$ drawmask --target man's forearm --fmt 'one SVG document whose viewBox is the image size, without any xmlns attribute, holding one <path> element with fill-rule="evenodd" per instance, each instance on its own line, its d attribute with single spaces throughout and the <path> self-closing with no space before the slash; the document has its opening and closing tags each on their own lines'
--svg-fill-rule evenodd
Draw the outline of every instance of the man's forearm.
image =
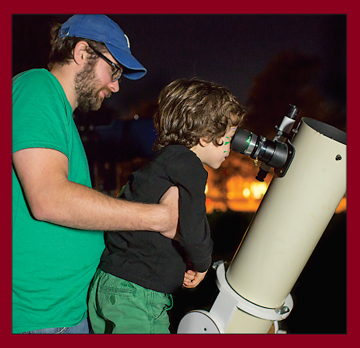
<svg viewBox="0 0 360 348">
<path fill-rule="evenodd" d="M 113 198 L 105 195 L 90 188 L 68 181 L 59 188 L 58 193 L 42 203 L 41 207 L 38 207 L 35 215 L 37 219 L 74 228 L 92 230 L 149 230 L 163 232 L 168 230 L 171 225 L 169 207 L 158 204 L 141 204 Z"/>
<path fill-rule="evenodd" d="M 161 232 L 169 238 L 173 238 L 176 230 L 178 213 L 178 190 L 173 187 L 164 194 L 161 204 L 149 205 L 124 201 L 107 196 L 88 187 L 68 180 L 68 158 L 58 151 L 40 148 L 29 148 L 13 153 L 13 164 L 26 197 L 27 202 L 35 219 L 78 229 L 95 230 L 148 230 Z"/>
</svg>

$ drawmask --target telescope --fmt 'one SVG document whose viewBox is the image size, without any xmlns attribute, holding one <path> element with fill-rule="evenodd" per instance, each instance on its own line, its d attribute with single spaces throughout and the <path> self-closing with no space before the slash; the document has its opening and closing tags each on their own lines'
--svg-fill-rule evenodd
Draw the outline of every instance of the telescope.
<svg viewBox="0 0 360 348">
<path fill-rule="evenodd" d="M 249 334 L 268 333 L 273 324 L 275 333 L 287 333 L 279 328 L 279 322 L 289 316 L 294 304 L 290 293 L 337 208 L 346 191 L 346 170 L 347 142 L 346 133 L 324 123 L 304 116 L 294 130 L 293 128 L 299 109 L 294 105 L 290 105 L 272 141 L 243 129 L 237 129 L 231 144 L 231 149 L 254 159 L 262 161 L 257 178 L 262 182 L 272 167 L 275 173 L 269 186 L 230 263 L 226 263 L 221 260 L 214 263 L 213 267 L 216 271 L 216 282 L 219 292 L 209 311 L 200 309 L 188 312 L 180 321 L 177 333 L 219 333 L 245 333 Z M 316 302 L 309 304 L 316 307 Z"/>
<path fill-rule="evenodd" d="M 272 167 L 277 176 L 282 177 L 285 175 L 290 165 L 295 154 L 295 150 L 289 139 L 291 136 L 291 131 L 300 110 L 294 105 L 290 104 L 286 113 L 279 127 L 276 126 L 277 133 L 273 141 L 267 139 L 263 136 L 259 136 L 247 130 L 240 128 L 238 128 L 232 140 L 231 149 L 239 153 L 249 156 L 256 161 L 260 160 L 262 163 L 256 179 L 260 181 L 264 181 L 264 179 Z"/>
</svg>

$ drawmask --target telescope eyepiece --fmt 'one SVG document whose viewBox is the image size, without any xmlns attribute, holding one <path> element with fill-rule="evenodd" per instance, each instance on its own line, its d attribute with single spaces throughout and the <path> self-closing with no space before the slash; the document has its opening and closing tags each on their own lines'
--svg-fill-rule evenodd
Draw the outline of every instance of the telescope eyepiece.
<svg viewBox="0 0 360 348">
<path fill-rule="evenodd" d="M 269 140 L 262 136 L 258 136 L 250 131 L 244 129 L 238 128 L 232 140 L 231 149 L 239 153 L 250 156 L 251 158 L 260 160 L 267 165 L 274 168 L 279 168 L 283 166 L 286 162 L 288 157 L 288 148 L 287 144 L 277 141 L 273 141 Z"/>
<path fill-rule="evenodd" d="M 251 132 L 247 130 L 238 128 L 232 140 L 231 147 L 234 151 L 247 155 L 251 155 L 254 150 L 256 146 L 257 140 L 257 136 Z"/>
</svg>

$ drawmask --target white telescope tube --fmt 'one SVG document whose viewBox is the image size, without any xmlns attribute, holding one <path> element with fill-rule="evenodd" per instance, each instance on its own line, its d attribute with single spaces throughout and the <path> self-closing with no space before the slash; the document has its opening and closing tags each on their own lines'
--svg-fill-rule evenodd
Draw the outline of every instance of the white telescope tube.
<svg viewBox="0 0 360 348">
<path fill-rule="evenodd" d="M 271 183 L 226 273 L 227 282 L 236 293 L 247 300 L 262 307 L 271 308 L 276 308 L 282 305 L 289 294 L 327 226 L 346 191 L 346 134 L 338 129 L 318 121 L 308 118 L 303 118 L 298 133 L 295 138 L 293 144 L 296 150 L 295 156 L 287 173 L 283 178 L 274 178 Z M 250 333 L 267 332 L 273 322 L 251 316 L 239 308 L 234 314 L 225 332 L 230 333 Z"/>
<path fill-rule="evenodd" d="M 220 291 L 209 312 L 203 311 L 193 311 L 184 316 L 179 325 L 178 333 L 268 333 L 272 323 L 276 324 L 288 316 L 293 305 L 290 293 L 346 191 L 346 133 L 324 123 L 308 118 L 303 119 L 293 143 L 296 151 L 294 158 L 285 176 L 273 179 L 245 235 L 226 272 L 223 263 L 217 267 L 217 284 Z"/>
</svg>

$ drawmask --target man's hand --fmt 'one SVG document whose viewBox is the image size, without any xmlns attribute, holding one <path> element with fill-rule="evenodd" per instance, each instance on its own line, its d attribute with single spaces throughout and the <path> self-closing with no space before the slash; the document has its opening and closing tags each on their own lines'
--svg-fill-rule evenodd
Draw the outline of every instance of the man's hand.
<svg viewBox="0 0 360 348">
<path fill-rule="evenodd" d="M 189 288 L 194 288 L 199 285 L 199 284 L 204 278 L 207 272 L 208 271 L 203 272 L 199 272 L 191 270 L 188 270 L 185 274 L 183 284 L 184 287 Z"/>
<path fill-rule="evenodd" d="M 178 187 L 172 185 L 165 193 L 160 200 L 160 204 L 167 207 L 168 213 L 168 219 L 163 222 L 166 226 L 161 234 L 167 238 L 174 239 L 176 235 L 178 224 L 178 208 L 179 192 Z"/>
</svg>

